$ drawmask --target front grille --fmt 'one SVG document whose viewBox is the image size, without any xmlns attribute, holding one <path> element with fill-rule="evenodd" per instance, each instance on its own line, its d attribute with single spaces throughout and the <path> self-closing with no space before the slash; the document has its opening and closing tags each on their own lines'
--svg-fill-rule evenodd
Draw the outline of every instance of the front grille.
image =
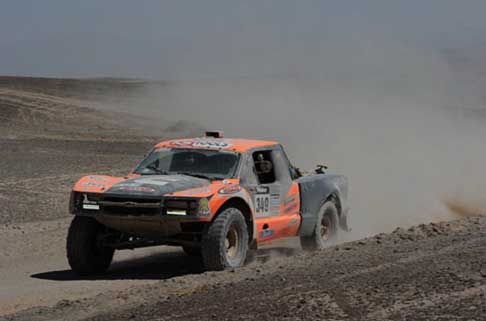
<svg viewBox="0 0 486 321">
<path fill-rule="evenodd" d="M 104 197 L 100 202 L 99 200 L 100 209 L 103 213 L 108 215 L 112 215 L 149 216 L 162 215 L 163 211 L 162 200 L 160 199 L 131 198 L 127 197 Z"/>
</svg>

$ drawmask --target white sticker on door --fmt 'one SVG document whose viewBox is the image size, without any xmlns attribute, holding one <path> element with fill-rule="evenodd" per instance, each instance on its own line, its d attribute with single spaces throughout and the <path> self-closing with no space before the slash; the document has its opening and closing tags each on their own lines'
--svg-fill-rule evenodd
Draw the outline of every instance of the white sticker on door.
<svg viewBox="0 0 486 321">
<path fill-rule="evenodd" d="M 268 194 L 258 194 L 256 195 L 255 196 L 255 211 L 256 217 L 262 217 L 269 216 L 270 210 L 270 195 Z"/>
</svg>

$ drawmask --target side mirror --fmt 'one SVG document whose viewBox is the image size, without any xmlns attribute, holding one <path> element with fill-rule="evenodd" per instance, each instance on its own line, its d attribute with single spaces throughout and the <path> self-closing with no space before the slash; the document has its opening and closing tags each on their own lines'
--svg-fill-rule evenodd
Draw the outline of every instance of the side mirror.
<svg viewBox="0 0 486 321">
<path fill-rule="evenodd" d="M 292 179 L 296 179 L 302 177 L 303 175 L 302 170 L 301 172 L 300 168 L 295 167 L 291 165 L 290 164 L 290 168 Z"/>
<path fill-rule="evenodd" d="M 319 163 L 316 167 L 315 172 L 317 174 L 325 174 L 325 172 L 328 168 L 328 166 L 320 164 Z"/>
</svg>

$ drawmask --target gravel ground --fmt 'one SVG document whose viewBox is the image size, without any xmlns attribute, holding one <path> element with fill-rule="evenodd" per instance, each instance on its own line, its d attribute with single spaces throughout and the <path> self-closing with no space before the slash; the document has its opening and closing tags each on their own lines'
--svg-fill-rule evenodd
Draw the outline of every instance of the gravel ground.
<svg viewBox="0 0 486 321">
<path fill-rule="evenodd" d="M 89 109 L 90 105 L 117 94 L 135 95 L 144 83 L 113 80 L 93 81 L 29 79 L 0 77 L 0 152 L 0 245 L 0 320 L 71 320 L 107 321 L 112 320 L 448 320 L 486 320 L 486 217 L 477 216 L 455 221 L 422 225 L 331 247 L 317 253 L 302 253 L 296 239 L 278 243 L 254 253 L 246 266 L 234 271 L 204 272 L 199 259 L 186 256 L 178 249 L 163 247 L 133 251 L 120 251 L 108 273 L 100 277 L 87 279 L 79 278 L 69 270 L 65 257 L 65 236 L 70 219 L 67 213 L 68 196 L 72 185 L 80 176 L 91 173 L 122 175 L 128 172 L 157 140 L 126 128 L 127 120 L 123 115 Z M 169 131 L 175 135 L 181 127 L 195 127 L 182 121 Z"/>
<path fill-rule="evenodd" d="M 140 128 L 131 128 L 128 124 L 143 120 L 135 116 L 122 113 L 101 111 L 90 107 L 103 103 L 103 97 L 110 97 L 121 91 L 129 91 L 126 87 L 136 87 L 140 85 L 113 81 L 68 81 L 34 78 L 0 77 L 0 224 L 9 224 L 30 221 L 52 219 L 66 216 L 70 189 L 76 180 L 89 173 L 100 173 L 123 175 L 129 172 L 158 139 L 144 134 Z M 96 91 L 95 95 L 88 94 Z"/>
<path fill-rule="evenodd" d="M 149 149 L 152 143 L 144 142 L 137 143 L 129 142 L 84 141 L 34 138 L 18 140 L 8 139 L 0 140 L 0 148 L 3 152 L 0 167 L 0 224 L 8 224 L 65 217 L 69 215 L 67 211 L 70 191 L 73 185 L 81 176 L 94 173 L 103 173 L 117 175 L 124 175 L 131 170 Z"/>
<path fill-rule="evenodd" d="M 93 281 L 122 278 L 124 274 L 127 279 L 160 279 L 154 283 L 132 286 L 120 291 L 102 293 L 94 297 L 78 300 L 64 300 L 51 307 L 29 309 L 12 315 L 4 316 L 4 320 L 88 320 L 92 321 L 125 320 L 377 320 L 485 320 L 486 270 L 486 217 L 473 217 L 463 220 L 417 226 L 409 229 L 398 229 L 389 234 L 381 234 L 373 237 L 328 248 L 318 253 L 302 253 L 297 249 L 273 247 L 261 250 L 251 263 L 243 268 L 233 271 L 203 273 L 199 262 L 181 254 L 155 254 L 144 259 L 122 263 L 102 279 Z"/>
<path fill-rule="evenodd" d="M 287 259 L 271 261 L 265 264 L 237 272 L 248 274 L 248 279 L 233 283 L 230 278 L 221 284 L 217 283 L 189 295 L 171 296 L 164 300 L 152 302 L 146 306 L 89 319 L 98 321 L 127 319 L 134 320 L 313 320 L 321 319 L 330 320 L 486 320 L 486 295 L 486 220 L 482 218 L 473 218 L 452 223 L 424 225 L 407 230 L 398 229 L 394 233 L 338 246 L 313 255 L 298 255 Z"/>
</svg>

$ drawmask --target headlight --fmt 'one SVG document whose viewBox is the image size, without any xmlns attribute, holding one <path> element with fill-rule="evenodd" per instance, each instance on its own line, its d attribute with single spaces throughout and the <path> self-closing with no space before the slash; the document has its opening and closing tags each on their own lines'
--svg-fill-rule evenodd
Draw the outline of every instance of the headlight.
<svg viewBox="0 0 486 321">
<path fill-rule="evenodd" d="M 199 200 L 198 216 L 210 216 L 209 199 L 207 198 L 203 198 Z"/>
<path fill-rule="evenodd" d="M 100 207 L 98 203 L 99 199 L 99 195 L 90 193 L 85 193 L 87 194 L 83 194 L 82 207 L 83 210 L 100 210 Z"/>
<path fill-rule="evenodd" d="M 198 204 L 196 200 L 171 199 L 167 200 L 166 200 L 164 204 L 166 208 L 166 213 L 169 215 L 196 215 L 197 213 L 197 208 Z"/>
<path fill-rule="evenodd" d="M 99 194 L 88 193 L 72 192 L 71 194 L 69 207 L 70 213 L 74 214 L 83 210 L 99 210 L 100 208 L 98 203 L 99 199 Z"/>
<path fill-rule="evenodd" d="M 189 200 L 185 199 L 172 199 L 166 200 L 164 204 L 166 208 L 166 213 L 169 215 L 177 215 L 206 216 L 210 215 L 209 201 L 206 197 L 201 199 L 193 199 Z"/>
</svg>

